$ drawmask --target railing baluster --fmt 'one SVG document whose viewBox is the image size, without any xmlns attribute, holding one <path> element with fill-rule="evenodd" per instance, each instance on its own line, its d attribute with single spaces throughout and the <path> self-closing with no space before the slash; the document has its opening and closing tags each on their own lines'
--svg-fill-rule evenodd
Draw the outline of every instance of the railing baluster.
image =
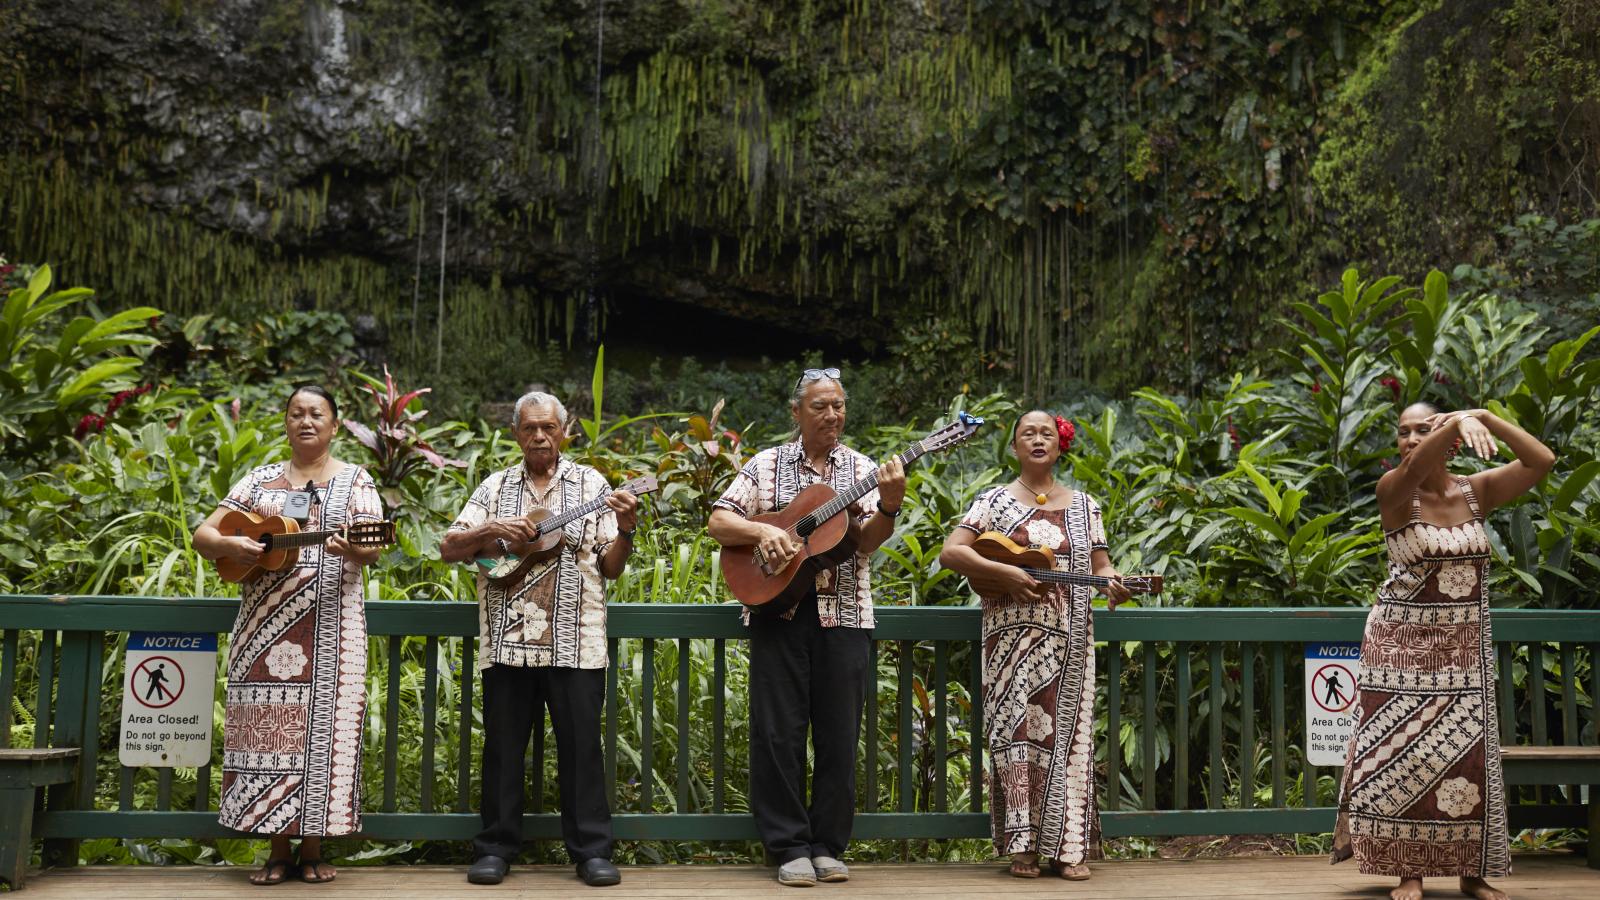
<svg viewBox="0 0 1600 900">
<path fill-rule="evenodd" d="M 1542 641 L 1530 641 L 1528 646 L 1529 654 L 1528 660 L 1530 712 L 1532 721 L 1532 741 L 1535 746 L 1548 746 L 1546 707 L 1546 694 L 1544 672 L 1544 647 Z M 1546 789 L 1541 786 L 1536 786 L 1533 791 L 1537 803 L 1546 802 Z"/>
<path fill-rule="evenodd" d="M 171 807 L 171 801 L 173 778 L 173 768 L 169 766 L 163 766 L 156 769 L 158 777 L 157 792 L 157 801 L 156 810 L 161 811 L 169 811 Z"/>
<path fill-rule="evenodd" d="M 1284 645 L 1275 641 L 1270 645 L 1270 697 L 1272 728 L 1272 781 L 1273 807 L 1283 808 L 1286 804 L 1286 758 L 1284 664 Z"/>
<path fill-rule="evenodd" d="M 983 728 L 983 677 L 982 644 L 981 639 L 972 644 L 972 665 L 969 695 L 971 714 L 971 812 L 980 812 L 984 810 L 984 786 L 987 774 L 983 762 L 983 755 L 986 739 Z"/>
<path fill-rule="evenodd" d="M 1515 648 L 1508 642 L 1502 642 L 1498 645 L 1499 663 L 1499 677 L 1498 703 L 1502 746 L 1514 746 L 1517 742 L 1517 736 L 1515 704 L 1514 670 Z"/>
<path fill-rule="evenodd" d="M 1107 646 L 1107 723 L 1105 744 L 1107 781 L 1104 808 L 1115 811 L 1120 808 L 1120 784 L 1121 750 L 1120 732 L 1121 718 L 1121 685 L 1122 663 L 1119 642 L 1108 642 Z"/>
<path fill-rule="evenodd" d="M 1142 642 L 1144 668 L 1142 705 L 1141 740 L 1143 775 L 1143 795 L 1140 805 L 1145 809 L 1155 809 L 1156 771 L 1156 720 L 1155 716 L 1157 677 L 1156 668 L 1157 656 L 1154 644 L 1147 640 Z"/>
<path fill-rule="evenodd" d="M 642 724 L 639 752 L 640 760 L 640 812 L 648 813 L 653 811 L 654 774 L 653 769 L 653 729 L 655 666 L 655 638 L 644 638 L 642 644 L 643 672 L 641 682 L 640 697 Z"/>
<path fill-rule="evenodd" d="M 1239 706 L 1240 726 L 1240 749 L 1239 756 L 1240 778 L 1240 808 L 1249 809 L 1253 808 L 1255 745 L 1254 710 L 1254 668 L 1256 645 L 1252 642 L 1243 642 L 1241 646 L 1241 671 L 1240 675 L 1241 693 Z"/>
<path fill-rule="evenodd" d="M 1544 648 L 1542 642 L 1534 641 L 1529 643 L 1529 655 L 1528 660 L 1530 708 L 1533 734 L 1533 744 L 1537 746 L 1548 745 L 1546 715 L 1546 697 L 1544 671 Z"/>
<path fill-rule="evenodd" d="M 898 689 L 899 720 L 898 737 L 898 786 L 899 798 L 898 809 L 902 812 L 914 811 L 914 789 L 912 777 L 912 727 L 913 694 L 912 687 L 914 642 L 902 639 L 899 643 L 900 651 Z"/>
<path fill-rule="evenodd" d="M 1579 735 L 1575 671 L 1575 646 L 1568 642 L 1561 642 L 1559 646 L 1561 670 L 1563 745 L 1576 745 L 1581 743 Z M 1579 797 L 1580 785 L 1567 785 L 1566 789 L 1569 802 L 1576 802 Z"/>
<path fill-rule="evenodd" d="M 134 797 L 134 778 L 139 770 L 135 767 L 119 766 L 118 810 L 123 811 L 129 811 L 133 809 Z"/>
<path fill-rule="evenodd" d="M 473 703 L 476 670 L 474 656 L 475 644 L 473 638 L 463 638 L 461 642 L 461 660 L 458 681 L 459 703 L 457 793 L 456 812 L 468 812 L 471 808 L 472 763 Z"/>
<path fill-rule="evenodd" d="M 49 747 L 49 735 L 53 711 L 52 696 L 55 679 L 56 630 L 42 631 L 38 654 L 37 697 L 34 736 L 34 748 Z"/>
<path fill-rule="evenodd" d="M 435 776 L 435 753 L 437 734 L 438 636 L 428 636 L 425 641 L 422 740 L 422 766 L 420 792 L 421 812 L 433 812 L 433 800 Z"/>
<path fill-rule="evenodd" d="M 196 777 L 196 785 L 193 809 L 197 812 L 204 812 L 209 810 L 211 762 L 197 768 Z"/>
<path fill-rule="evenodd" d="M 12 709 L 18 653 L 18 629 L 6 629 L 0 639 L 0 748 L 9 748 L 12 719 Z"/>
<path fill-rule="evenodd" d="M 1209 646 L 1208 663 L 1210 683 L 1210 698 L 1209 721 L 1210 727 L 1209 776 L 1207 808 L 1213 809 L 1221 807 L 1224 788 L 1223 726 L 1227 676 L 1223 661 L 1223 647 L 1221 642 L 1212 642 Z"/>
<path fill-rule="evenodd" d="M 383 805 L 383 812 L 395 812 L 397 808 L 397 761 L 400 701 L 401 635 L 390 635 L 387 644 L 386 696 Z"/>
<path fill-rule="evenodd" d="M 876 812 L 879 806 L 878 787 L 878 733 L 879 719 L 878 686 L 879 682 L 877 669 L 879 646 L 878 641 L 869 641 L 869 679 L 867 688 L 864 737 L 865 745 L 863 756 L 865 763 L 865 808 L 867 812 Z"/>
<path fill-rule="evenodd" d="M 75 806 L 79 809 L 94 809 L 97 784 L 100 720 L 103 703 L 100 696 L 104 672 L 105 632 L 88 632 L 83 635 L 87 678 L 79 693 L 82 699 L 81 727 L 71 740 L 81 746 L 80 770 L 88 775 L 79 781 Z"/>
<path fill-rule="evenodd" d="M 725 639 L 719 638 L 713 642 L 714 665 L 713 674 L 713 780 L 712 813 L 723 813 L 725 797 L 726 717 L 726 654 Z"/>
<path fill-rule="evenodd" d="M 608 638 L 608 664 L 606 674 L 605 703 L 605 726 L 604 759 L 606 786 L 610 807 L 615 812 L 618 808 L 618 798 L 616 788 L 617 766 L 617 727 L 619 651 L 618 638 Z"/>
<path fill-rule="evenodd" d="M 947 721 L 948 642 L 939 639 L 935 644 L 934 680 L 935 684 L 934 711 L 935 715 L 934 742 L 934 763 L 933 808 L 940 812 L 948 812 L 947 793 Z"/>
<path fill-rule="evenodd" d="M 1189 732 L 1190 728 L 1189 703 L 1192 692 L 1189 643 L 1180 641 L 1175 644 L 1174 653 L 1176 668 L 1175 698 L 1174 702 L 1175 718 L 1173 743 L 1174 777 L 1174 809 L 1185 809 L 1189 808 Z"/>
<path fill-rule="evenodd" d="M 677 773 L 676 812 L 683 813 L 689 811 L 690 765 L 689 717 L 690 705 L 690 669 L 691 647 L 689 639 L 680 637 L 677 644 L 678 650 L 677 743 Z"/>
</svg>

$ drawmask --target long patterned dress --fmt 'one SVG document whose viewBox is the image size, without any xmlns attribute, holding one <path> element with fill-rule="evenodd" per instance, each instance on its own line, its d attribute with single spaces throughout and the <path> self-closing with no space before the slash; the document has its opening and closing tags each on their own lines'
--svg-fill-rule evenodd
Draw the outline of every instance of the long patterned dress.
<svg viewBox="0 0 1600 900">
<path fill-rule="evenodd" d="M 1090 588 L 1053 585 L 1040 601 L 1014 600 L 1010 596 L 982 597 L 984 712 L 991 763 L 990 790 L 994 846 L 998 854 L 1037 853 L 1039 858 L 1073 866 L 1101 856 L 1092 735 L 1095 681 Z M 1062 569 L 1090 575 L 1090 551 L 1107 548 L 1100 509 L 1089 495 L 1076 491 L 1065 510 L 1027 509 L 1002 487 L 982 494 L 959 525 L 977 532 L 999 531 L 1021 544 L 1038 544 L 1056 551 Z"/>
<path fill-rule="evenodd" d="M 268 574 L 245 585 L 229 648 L 220 823 L 238 831 L 296 836 L 345 835 L 359 830 L 367 643 L 360 564 L 326 553 L 324 545 L 302 548 L 296 567 Z M 382 507 L 373 479 L 361 468 L 349 466 L 320 486 L 303 531 L 381 519 Z M 224 506 L 261 515 L 280 514 L 289 488 L 282 463 L 253 470 L 238 482 L 222 502 Z"/>
<path fill-rule="evenodd" d="M 1458 479 L 1473 519 L 1448 527 L 1422 521 L 1419 497 L 1413 493 L 1409 522 L 1386 534 L 1390 572 L 1367 619 L 1358 675 L 1359 693 L 1336 825 L 1333 862 L 1355 856 L 1362 873 L 1402 877 L 1496 877 L 1510 873 L 1510 859 L 1506 804 L 1501 768 L 1488 603 L 1485 584 L 1490 547 L 1478 501 L 1467 478 Z"/>
</svg>

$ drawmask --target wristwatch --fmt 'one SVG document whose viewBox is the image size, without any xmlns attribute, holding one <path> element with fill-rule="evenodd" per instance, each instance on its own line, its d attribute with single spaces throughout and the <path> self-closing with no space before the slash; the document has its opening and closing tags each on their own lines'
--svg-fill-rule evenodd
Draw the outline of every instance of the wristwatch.
<svg viewBox="0 0 1600 900">
<path fill-rule="evenodd" d="M 631 541 L 633 539 L 636 529 L 625 530 L 619 529 L 618 533 L 620 537 L 625 538 Z"/>
<path fill-rule="evenodd" d="M 892 512 L 885 508 L 880 500 L 878 502 L 876 507 L 878 511 L 887 517 L 893 519 L 897 517 L 902 510 L 898 509 Z"/>
</svg>

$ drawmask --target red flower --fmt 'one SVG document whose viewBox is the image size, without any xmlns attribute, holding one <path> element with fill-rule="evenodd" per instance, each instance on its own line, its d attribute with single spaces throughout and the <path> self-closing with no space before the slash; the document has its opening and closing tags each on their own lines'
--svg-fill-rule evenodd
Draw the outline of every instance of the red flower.
<svg viewBox="0 0 1600 900">
<path fill-rule="evenodd" d="M 1380 463 L 1385 470 L 1391 470 L 1394 468 L 1394 464 L 1387 458 L 1380 459 Z"/>
<path fill-rule="evenodd" d="M 103 431 L 106 423 L 104 417 L 91 413 L 83 416 L 74 430 L 75 438 L 81 440 L 90 432 L 99 433 Z"/>
<path fill-rule="evenodd" d="M 1242 442 L 1237 429 L 1232 422 L 1230 415 L 1227 420 L 1226 430 L 1229 436 L 1233 450 L 1237 452 L 1242 447 Z"/>
<path fill-rule="evenodd" d="M 1054 416 L 1058 435 L 1058 444 L 1060 451 L 1064 453 L 1069 452 L 1075 437 L 1075 427 L 1071 422 L 1060 416 Z"/>
<path fill-rule="evenodd" d="M 1386 376 L 1379 380 L 1380 384 L 1389 388 L 1395 400 L 1399 400 L 1402 389 L 1399 380 L 1392 376 Z"/>
<path fill-rule="evenodd" d="M 1321 389 L 1320 382 L 1314 382 L 1310 389 L 1313 394 L 1321 393 Z"/>
</svg>

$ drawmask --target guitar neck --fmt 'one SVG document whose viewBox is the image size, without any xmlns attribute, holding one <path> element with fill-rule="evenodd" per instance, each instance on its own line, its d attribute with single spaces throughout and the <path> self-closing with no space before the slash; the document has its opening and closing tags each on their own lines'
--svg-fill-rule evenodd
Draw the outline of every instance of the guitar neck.
<svg viewBox="0 0 1600 900">
<path fill-rule="evenodd" d="M 856 482 L 829 502 L 819 507 L 812 515 L 818 523 L 824 522 L 843 511 L 869 493 L 877 487 L 877 474 L 875 470 L 870 476 Z M 922 442 L 918 441 L 905 451 L 894 457 L 906 466 L 927 452 Z"/>
<path fill-rule="evenodd" d="M 319 544 L 331 537 L 343 533 L 339 530 L 321 530 L 317 531 L 296 532 L 274 535 L 271 540 L 271 546 L 276 549 L 299 548 Z"/>
<path fill-rule="evenodd" d="M 540 535 L 552 533 L 575 521 L 591 514 L 605 505 L 605 497 L 600 497 L 586 503 L 572 510 L 553 516 L 538 523 L 537 530 Z"/>
<path fill-rule="evenodd" d="M 1089 575 L 1053 570 L 1047 570 L 1026 567 L 1022 569 L 1037 581 L 1076 586 L 1103 587 L 1111 583 L 1111 578 L 1104 576 Z"/>
</svg>

